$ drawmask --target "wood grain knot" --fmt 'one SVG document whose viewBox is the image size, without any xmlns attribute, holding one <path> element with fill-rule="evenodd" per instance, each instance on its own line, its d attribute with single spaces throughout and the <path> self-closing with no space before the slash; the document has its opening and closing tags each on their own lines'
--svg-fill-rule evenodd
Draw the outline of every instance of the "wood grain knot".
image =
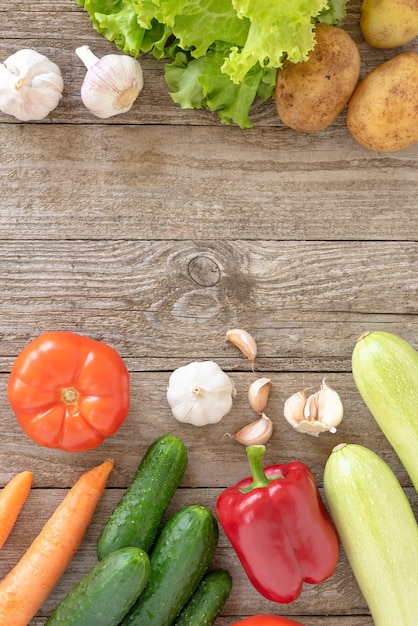
<svg viewBox="0 0 418 626">
<path fill-rule="evenodd" d="M 208 256 L 203 255 L 199 255 L 190 260 L 188 267 L 188 272 L 193 281 L 199 285 L 205 287 L 210 287 L 215 285 L 219 282 L 221 274 L 220 268 L 214 260 Z"/>
</svg>

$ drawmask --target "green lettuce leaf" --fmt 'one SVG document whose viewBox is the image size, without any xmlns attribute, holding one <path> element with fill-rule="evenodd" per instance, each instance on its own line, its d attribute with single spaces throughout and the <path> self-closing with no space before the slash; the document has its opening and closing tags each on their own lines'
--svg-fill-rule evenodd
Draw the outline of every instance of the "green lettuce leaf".
<svg viewBox="0 0 418 626">
<path fill-rule="evenodd" d="M 129 2 L 122 0 L 76 0 L 88 13 L 95 29 L 108 40 L 113 42 L 118 49 L 127 54 L 135 57 L 139 55 L 145 33 L 145 29 L 139 25 L 136 14 Z"/>
<path fill-rule="evenodd" d="M 205 108 L 217 113 L 222 123 L 229 124 L 233 122 L 243 128 L 248 128 L 252 126 L 249 116 L 249 110 L 260 88 L 260 95 L 267 99 L 267 91 L 271 96 L 272 85 L 261 81 L 265 70 L 259 66 L 254 66 L 247 74 L 240 84 L 233 83 L 229 77 L 220 71 L 221 66 L 224 60 L 224 51 L 221 47 L 209 49 L 207 55 L 197 58 L 192 58 L 184 53 L 178 54 L 172 63 L 165 66 L 165 80 L 172 91 L 170 95 L 173 100 L 183 108 Z"/>
<path fill-rule="evenodd" d="M 236 12 L 240 17 L 250 19 L 251 24 L 246 42 L 242 48 L 234 47 L 222 67 L 222 71 L 228 74 L 234 82 L 238 83 L 242 81 L 248 71 L 257 63 L 264 67 L 281 67 L 285 58 L 295 62 L 306 61 L 309 53 L 315 46 L 314 28 L 315 18 L 322 10 L 328 6 L 328 0 L 265 0 L 257 2 L 250 0 L 232 0 Z"/>
<path fill-rule="evenodd" d="M 161 8 L 164 15 L 164 21 L 172 27 L 174 35 L 178 38 L 180 47 L 190 50 L 193 57 L 197 58 L 204 55 L 216 41 L 229 42 L 236 45 L 241 45 L 245 43 L 250 25 L 248 20 L 239 19 L 232 5 L 231 0 L 191 0 L 161 0 Z"/>
<path fill-rule="evenodd" d="M 332 25 L 336 24 L 343 20 L 346 16 L 346 4 L 347 0 L 333 0 L 329 3 L 328 7 L 321 12 L 318 17 L 318 22 L 326 23 Z"/>
</svg>

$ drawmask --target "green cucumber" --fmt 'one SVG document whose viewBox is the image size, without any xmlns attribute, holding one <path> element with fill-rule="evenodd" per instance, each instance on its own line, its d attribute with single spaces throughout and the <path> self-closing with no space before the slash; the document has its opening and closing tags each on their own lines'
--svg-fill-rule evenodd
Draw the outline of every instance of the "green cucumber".
<svg viewBox="0 0 418 626">
<path fill-rule="evenodd" d="M 208 572 L 204 575 L 195 591 L 174 622 L 174 626 L 212 626 L 226 602 L 230 594 L 232 587 L 232 578 L 228 571 L 217 569 Z"/>
<path fill-rule="evenodd" d="M 182 441 L 173 435 L 164 435 L 155 440 L 150 446 L 143 457 L 129 486 L 111 514 L 98 540 L 97 551 L 99 559 L 119 548 L 129 546 L 138 547 L 148 552 L 153 544 L 159 529 L 165 512 L 174 494 L 182 479 L 186 469 L 188 460 L 186 447 Z"/>
<path fill-rule="evenodd" d="M 340 536 L 341 542 L 356 579 L 371 612 L 375 626 L 416 626 L 418 617 L 418 527 L 407 497 L 393 472 L 380 456 L 359 444 L 340 444 L 334 448 L 325 465 L 324 478 L 325 494 L 330 513 Z"/>
<path fill-rule="evenodd" d="M 150 571 L 150 562 L 147 553 L 138 548 L 123 548 L 110 554 L 94 565 L 61 602 L 47 621 L 45 626 L 117 626 L 138 598 L 148 582 Z"/>
<path fill-rule="evenodd" d="M 393 448 L 418 491 L 418 419 L 417 415 L 418 397 L 418 354 L 412 346 L 396 335 L 380 330 L 363 334 L 356 343 L 352 356 L 352 373 L 358 390 L 370 412 Z"/>
<path fill-rule="evenodd" d="M 217 521 L 209 509 L 199 505 L 188 505 L 177 511 L 164 525 L 150 555 L 151 571 L 149 581 L 143 593 L 121 623 L 122 626 L 168 626 L 173 624 L 178 614 L 194 592 L 210 564 L 216 550 L 219 534 Z"/>
</svg>

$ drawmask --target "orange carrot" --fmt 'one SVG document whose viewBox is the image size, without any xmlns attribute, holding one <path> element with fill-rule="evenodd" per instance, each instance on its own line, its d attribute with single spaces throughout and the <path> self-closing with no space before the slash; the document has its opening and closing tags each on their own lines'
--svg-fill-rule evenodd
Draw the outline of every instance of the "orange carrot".
<svg viewBox="0 0 418 626">
<path fill-rule="evenodd" d="M 6 485 L 0 493 L 0 549 L 2 548 L 11 531 L 26 500 L 30 491 L 32 483 L 32 473 L 28 471 L 23 471 L 13 477 Z"/>
<path fill-rule="evenodd" d="M 107 460 L 102 464 L 83 474 L 69 491 L 21 559 L 0 583 L 0 626 L 26 626 L 42 605 L 68 566 L 78 548 L 104 490 L 109 475 L 113 468 L 113 461 Z"/>
</svg>

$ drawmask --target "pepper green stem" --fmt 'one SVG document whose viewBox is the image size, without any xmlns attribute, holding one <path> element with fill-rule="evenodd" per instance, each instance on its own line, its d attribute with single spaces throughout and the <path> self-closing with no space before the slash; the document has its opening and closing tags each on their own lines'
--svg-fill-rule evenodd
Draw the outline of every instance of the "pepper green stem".
<svg viewBox="0 0 418 626">
<path fill-rule="evenodd" d="M 249 462 L 251 474 L 253 482 L 242 490 L 242 493 L 246 493 L 256 488 L 265 487 L 269 485 L 271 481 L 266 475 L 263 468 L 262 461 L 265 455 L 266 449 L 264 445 L 253 445 L 246 448 L 247 457 Z"/>
</svg>

